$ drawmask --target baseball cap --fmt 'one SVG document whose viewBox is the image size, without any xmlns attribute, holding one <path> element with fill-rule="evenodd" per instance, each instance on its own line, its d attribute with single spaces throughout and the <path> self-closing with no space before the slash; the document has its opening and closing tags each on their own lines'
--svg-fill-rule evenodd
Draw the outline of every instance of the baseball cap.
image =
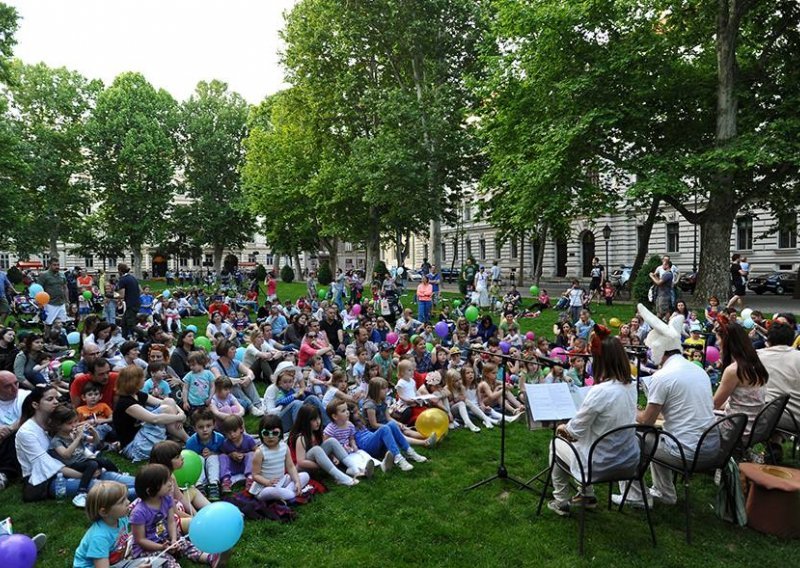
<svg viewBox="0 0 800 568">
<path fill-rule="evenodd" d="M 388 342 L 384 341 L 379 344 L 379 350 L 382 351 L 387 351 L 392 349 L 392 345 Z"/>
</svg>

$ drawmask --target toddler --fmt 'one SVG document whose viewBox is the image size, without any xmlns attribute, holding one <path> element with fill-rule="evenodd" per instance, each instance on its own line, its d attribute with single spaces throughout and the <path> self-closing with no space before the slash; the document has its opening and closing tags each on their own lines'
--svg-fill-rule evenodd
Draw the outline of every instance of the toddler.
<svg viewBox="0 0 800 568">
<path fill-rule="evenodd" d="M 261 501 L 272 500 L 282 500 L 289 501 L 300 495 L 310 480 L 310 476 L 305 472 L 298 473 L 297 469 L 291 458 L 288 446 L 282 441 L 283 433 L 280 416 L 269 414 L 262 417 L 259 426 L 259 434 L 262 444 L 255 453 L 252 462 L 254 472 L 253 481 L 249 488 L 250 493 Z"/>
<path fill-rule="evenodd" d="M 167 370 L 167 364 L 163 361 L 155 361 L 148 364 L 147 372 L 150 378 L 145 381 L 142 391 L 156 398 L 163 400 L 171 395 L 172 391 L 166 379 L 168 375 Z"/>
<path fill-rule="evenodd" d="M 208 408 L 215 418 L 216 422 L 216 428 L 221 429 L 224 418 L 230 415 L 237 415 L 244 418 L 245 413 L 245 409 L 232 393 L 233 383 L 229 377 L 225 376 L 219 376 L 214 381 L 214 394 L 211 399 Z"/>
<path fill-rule="evenodd" d="M 220 476 L 223 493 L 231 493 L 233 476 L 245 476 L 245 489 L 250 489 L 254 479 L 253 474 L 254 454 L 257 444 L 255 439 L 244 431 L 244 422 L 242 417 L 237 415 L 229 415 L 222 420 L 222 429 L 225 439 L 221 447 L 219 456 Z"/>
<path fill-rule="evenodd" d="M 100 440 L 105 440 L 108 435 L 112 432 L 112 410 L 110 406 L 102 401 L 102 392 L 100 386 L 92 381 L 89 381 L 84 384 L 82 392 L 80 396 L 84 404 L 75 408 L 81 422 L 88 422 L 95 430 L 98 435 Z M 115 450 L 118 444 L 113 443 L 111 448 Z"/>
<path fill-rule="evenodd" d="M 203 350 L 189 352 L 187 360 L 190 370 L 183 378 L 184 383 L 182 397 L 184 409 L 189 415 L 196 410 L 207 406 L 212 396 L 212 385 L 214 382 L 214 376 L 206 367 L 208 363 L 208 357 Z"/>
</svg>

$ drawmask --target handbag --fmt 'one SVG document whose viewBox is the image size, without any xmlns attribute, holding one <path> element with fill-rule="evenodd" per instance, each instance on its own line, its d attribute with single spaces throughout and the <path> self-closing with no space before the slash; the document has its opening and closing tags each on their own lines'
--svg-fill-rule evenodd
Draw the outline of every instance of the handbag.
<svg viewBox="0 0 800 568">
<path fill-rule="evenodd" d="M 391 308 L 389 303 L 387 299 L 386 300 L 385 298 L 380 300 L 380 309 L 381 315 L 382 315 L 386 316 L 391 315 Z"/>
</svg>

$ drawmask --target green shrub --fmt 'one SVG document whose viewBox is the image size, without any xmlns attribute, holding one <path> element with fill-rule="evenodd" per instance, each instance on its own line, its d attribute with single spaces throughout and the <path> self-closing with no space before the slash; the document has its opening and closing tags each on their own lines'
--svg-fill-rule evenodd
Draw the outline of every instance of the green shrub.
<svg viewBox="0 0 800 568">
<path fill-rule="evenodd" d="M 266 279 L 267 273 L 267 269 L 263 265 L 259 263 L 255 269 L 255 277 L 258 282 L 262 282 Z"/>
<path fill-rule="evenodd" d="M 293 270 L 288 263 L 281 268 L 280 275 L 282 281 L 286 283 L 290 283 L 294 281 L 295 274 Z"/>
<path fill-rule="evenodd" d="M 461 294 L 466 295 L 467 291 L 467 287 L 468 283 L 465 277 L 465 270 L 467 266 L 466 261 L 461 267 L 459 274 L 458 283 L 459 289 Z M 475 273 L 478 269 L 478 265 L 475 260 L 473 256 L 469 255 L 468 259 L 472 260 L 471 271 L 473 279 Z"/>
<path fill-rule="evenodd" d="M 380 260 L 375 262 L 373 270 L 377 275 L 378 280 L 382 282 L 385 278 L 388 270 L 384 261 Z M 372 280 L 372 275 L 365 275 L 368 283 Z"/>
<path fill-rule="evenodd" d="M 643 265 L 632 284 L 632 292 L 631 296 L 634 301 L 647 305 L 651 305 L 648 299 L 648 292 L 653 283 L 649 276 L 661 263 L 661 257 L 658 255 L 652 255 Z"/>
<path fill-rule="evenodd" d="M 326 286 L 330 284 L 333 279 L 329 263 L 324 261 L 320 266 L 317 276 L 318 281 L 320 285 Z"/>
</svg>

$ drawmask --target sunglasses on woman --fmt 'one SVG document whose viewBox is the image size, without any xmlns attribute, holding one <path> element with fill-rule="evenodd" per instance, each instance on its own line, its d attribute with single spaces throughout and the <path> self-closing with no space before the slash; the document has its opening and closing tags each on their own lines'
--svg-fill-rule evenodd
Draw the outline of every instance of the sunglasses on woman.
<svg viewBox="0 0 800 568">
<path fill-rule="evenodd" d="M 271 430 L 263 429 L 260 432 L 260 433 L 262 437 L 268 437 L 272 438 L 276 437 L 280 437 L 282 432 L 279 428 L 276 428 Z"/>
</svg>

